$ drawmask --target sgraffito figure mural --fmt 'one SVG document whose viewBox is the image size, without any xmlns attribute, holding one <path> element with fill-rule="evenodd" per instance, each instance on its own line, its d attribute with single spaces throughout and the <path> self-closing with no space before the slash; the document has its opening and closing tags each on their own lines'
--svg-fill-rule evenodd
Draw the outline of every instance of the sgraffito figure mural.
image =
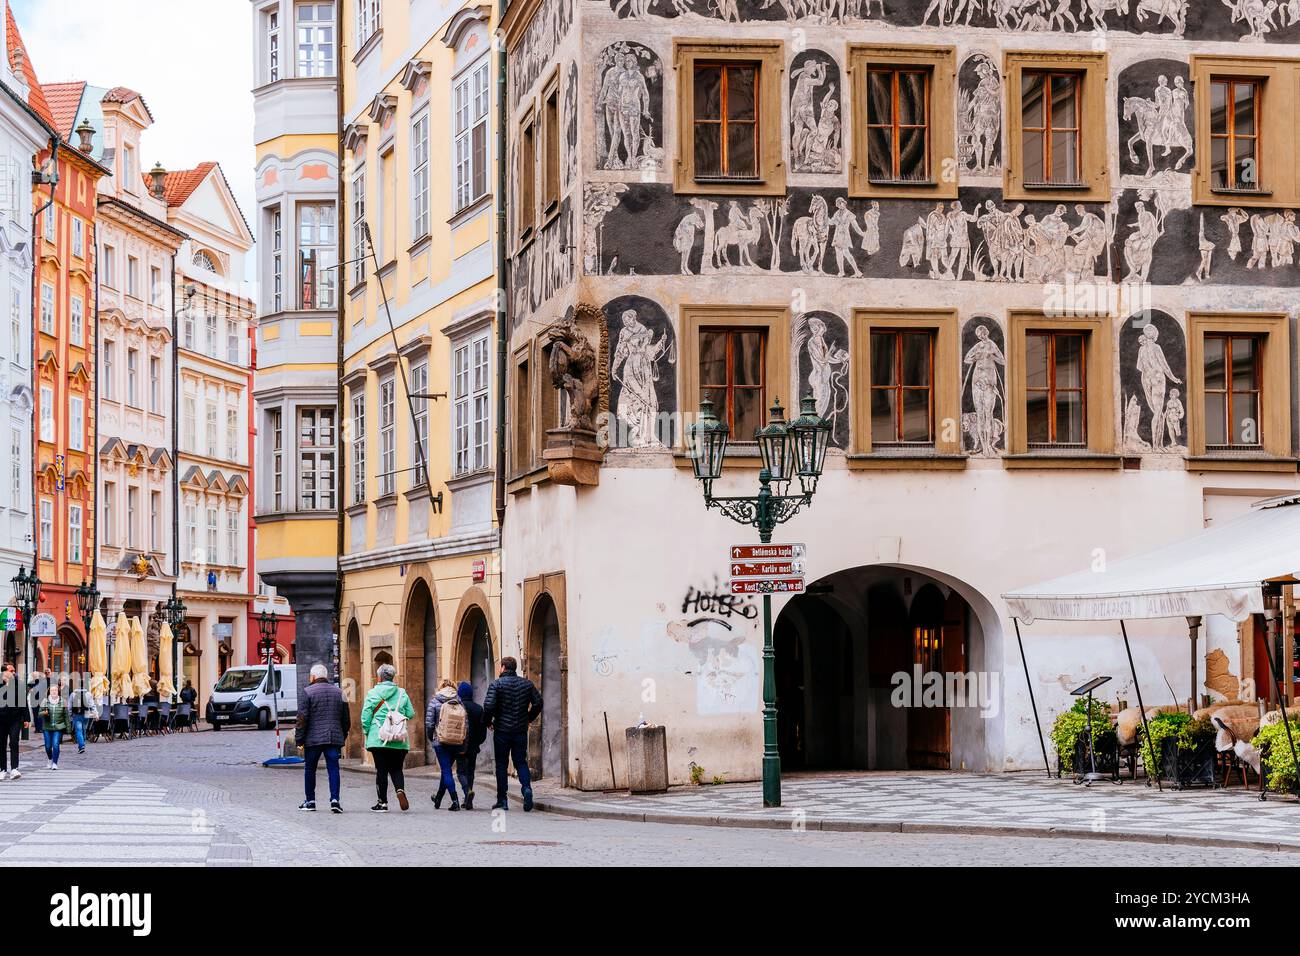
<svg viewBox="0 0 1300 956">
<path fill-rule="evenodd" d="M 1005 448 L 1006 415 L 1005 340 L 1001 326 L 992 317 L 976 316 L 965 323 L 962 333 L 962 422 L 963 448 L 968 454 L 978 457 L 994 457 Z"/>
<path fill-rule="evenodd" d="M 815 399 L 817 414 L 831 422 L 831 441 L 836 447 L 847 448 L 849 440 L 849 336 L 847 323 L 833 312 L 813 311 L 795 315 L 792 327 L 792 348 L 798 364 L 799 399 L 809 394 Z M 792 409 L 798 408 L 796 400 L 791 400 L 789 404 Z"/>
<path fill-rule="evenodd" d="M 1186 62 L 1165 59 L 1149 59 L 1135 64 L 1122 71 L 1118 80 L 1121 142 L 1120 170 L 1123 175 L 1150 177 L 1161 171 L 1191 172 L 1194 158 L 1194 117 Z"/>
<path fill-rule="evenodd" d="M 595 156 L 597 168 L 608 170 L 658 169 L 663 166 L 662 130 L 662 94 L 663 70 L 658 56 L 646 46 L 630 41 L 619 41 L 606 47 L 597 59 L 596 121 Z"/>
<path fill-rule="evenodd" d="M 1125 321 L 1120 334 L 1120 371 L 1122 414 L 1122 441 L 1125 452 L 1132 454 L 1177 454 L 1186 447 L 1185 430 L 1186 358 L 1185 337 L 1181 327 L 1173 317 L 1162 311 L 1153 310 L 1137 314 Z"/>
<path fill-rule="evenodd" d="M 791 166 L 794 172 L 813 173 L 838 173 L 842 169 L 841 85 L 839 68 L 831 56 L 820 50 L 806 50 L 795 56 L 790 71 L 790 98 L 789 105 Z"/>
<path fill-rule="evenodd" d="M 610 412 L 614 443 L 622 448 L 671 447 L 675 444 L 676 381 L 677 347 L 672 325 L 662 307 L 648 298 L 630 295 L 613 299 L 603 307 L 609 334 Z"/>
<path fill-rule="evenodd" d="M 976 53 L 966 59 L 959 70 L 957 114 L 958 158 L 962 169 L 976 175 L 996 175 L 1001 171 L 1002 84 L 999 70 L 994 60 L 986 54 Z"/>
<path fill-rule="evenodd" d="M 566 191 L 577 178 L 579 161 L 578 148 L 578 70 L 576 62 L 570 62 L 564 89 L 563 107 L 564 153 L 562 165 L 562 189 Z"/>
</svg>

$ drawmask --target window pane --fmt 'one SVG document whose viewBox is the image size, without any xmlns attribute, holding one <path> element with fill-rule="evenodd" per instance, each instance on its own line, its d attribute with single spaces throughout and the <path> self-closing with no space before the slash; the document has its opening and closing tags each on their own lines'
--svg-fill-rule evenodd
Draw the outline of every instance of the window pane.
<svg viewBox="0 0 1300 956">
<path fill-rule="evenodd" d="M 868 123 L 872 125 L 892 125 L 893 120 L 892 101 L 892 74 L 885 72 L 871 72 L 868 76 L 868 92 L 867 113 Z"/>
<path fill-rule="evenodd" d="M 1022 128 L 1042 128 L 1044 124 L 1043 100 L 1044 78 L 1042 74 L 1025 72 L 1022 78 Z"/>
<path fill-rule="evenodd" d="M 896 391 L 887 389 L 873 389 L 871 395 L 872 443 L 889 443 L 897 441 L 895 410 Z"/>
<path fill-rule="evenodd" d="M 1252 393 L 1233 395 L 1233 443 L 1243 445 L 1259 445 L 1261 441 L 1258 420 L 1258 396 Z"/>
<path fill-rule="evenodd" d="M 1234 181 L 1233 185 L 1237 188 L 1252 189 L 1257 187 L 1258 174 L 1255 162 L 1255 141 L 1251 139 L 1236 139 L 1234 145 Z"/>
<path fill-rule="evenodd" d="M 721 115 L 721 68 L 712 66 L 701 66 L 696 68 L 694 88 L 694 111 L 696 119 L 719 119 Z"/>
<path fill-rule="evenodd" d="M 1050 441 L 1048 396 L 1048 392 L 1028 392 L 1026 403 L 1026 434 L 1028 443 L 1046 443 Z"/>
<path fill-rule="evenodd" d="M 721 126 L 717 124 L 701 123 L 695 125 L 695 167 L 697 175 L 705 177 L 712 176 L 719 176 L 723 174 L 720 137 L 721 133 Z"/>
<path fill-rule="evenodd" d="M 1067 335 L 1059 335 L 1055 337 L 1056 353 L 1056 388 L 1080 388 L 1083 384 L 1083 336 Z"/>
<path fill-rule="evenodd" d="M 1227 443 L 1225 428 L 1226 414 L 1226 395 L 1219 393 L 1208 393 L 1205 397 L 1205 440 L 1207 445 L 1223 445 Z"/>
<path fill-rule="evenodd" d="M 896 336 L 890 333 L 872 335 L 871 346 L 872 385 L 895 385 L 895 348 Z"/>
<path fill-rule="evenodd" d="M 1204 341 L 1204 388 L 1209 389 L 1221 390 L 1225 388 L 1225 339 L 1208 337 Z"/>
<path fill-rule="evenodd" d="M 1048 342 L 1047 336 L 1040 334 L 1031 334 L 1026 336 L 1026 385 L 1030 388 L 1046 388 L 1050 384 L 1047 370 Z"/>
<path fill-rule="evenodd" d="M 1079 182 L 1079 174 L 1077 160 L 1078 134 L 1074 132 L 1057 132 L 1052 133 L 1052 171 L 1051 178 L 1052 182 L 1071 183 Z"/>
<path fill-rule="evenodd" d="M 1246 391 L 1253 390 L 1256 386 L 1255 371 L 1255 340 L 1248 338 L 1234 338 L 1232 342 L 1233 386 L 1234 391 Z"/>
<path fill-rule="evenodd" d="M 725 385 L 727 381 L 726 368 L 726 332 L 703 331 L 700 335 L 700 381 L 702 385 Z"/>
<path fill-rule="evenodd" d="M 892 151 L 893 147 L 892 132 L 889 127 L 872 127 L 867 130 L 868 140 L 868 176 L 871 181 L 893 181 L 893 166 Z"/>
<path fill-rule="evenodd" d="M 748 122 L 728 125 L 728 141 L 727 174 L 733 176 L 755 176 L 757 172 L 755 151 L 754 147 L 755 125 Z"/>
<path fill-rule="evenodd" d="M 1223 82 L 1214 82 L 1211 86 L 1211 131 L 1215 134 L 1225 134 L 1227 130 L 1227 111 L 1226 107 L 1227 89 L 1227 84 Z"/>
<path fill-rule="evenodd" d="M 1057 129 L 1070 129 L 1076 127 L 1076 119 L 1078 77 L 1071 75 L 1056 75 L 1051 79 L 1052 97 L 1052 128 Z"/>
<path fill-rule="evenodd" d="M 1256 86 L 1252 83 L 1236 83 L 1234 87 L 1234 124 L 1236 135 L 1253 135 L 1255 131 L 1255 100 Z"/>
<path fill-rule="evenodd" d="M 1224 138 L 1212 138 L 1211 143 L 1211 172 L 1212 188 L 1223 189 L 1230 188 L 1227 172 L 1227 156 L 1228 140 Z"/>
<path fill-rule="evenodd" d="M 1041 183 L 1045 181 L 1045 170 L 1044 133 L 1028 131 L 1023 134 L 1023 158 L 1025 182 L 1034 183 Z"/>
<path fill-rule="evenodd" d="M 1063 444 L 1083 444 L 1084 440 L 1083 416 L 1084 412 L 1084 396 L 1082 392 L 1058 392 L 1056 398 L 1057 431 L 1056 442 Z"/>
<path fill-rule="evenodd" d="M 732 438 L 738 441 L 752 441 L 756 431 L 764 424 L 764 411 L 762 407 L 762 391 L 758 389 L 735 389 L 733 393 L 735 404 Z"/>
<path fill-rule="evenodd" d="M 758 386 L 763 384 L 763 333 L 755 331 L 739 332 L 734 335 L 734 347 L 733 362 L 734 385 Z"/>
<path fill-rule="evenodd" d="M 903 440 L 910 442 L 927 442 L 931 441 L 930 416 L 930 391 L 926 389 L 904 389 L 903 394 Z"/>
<path fill-rule="evenodd" d="M 756 119 L 755 100 L 757 72 L 753 67 L 733 67 L 728 69 L 727 84 L 727 115 L 729 120 L 751 121 Z"/>
<path fill-rule="evenodd" d="M 922 128 L 900 130 L 899 180 L 922 182 L 928 180 L 928 151 L 926 143 L 926 130 Z"/>
<path fill-rule="evenodd" d="M 927 74 L 920 72 L 903 72 L 898 75 L 898 124 L 903 125 L 923 125 L 926 121 L 926 98 Z"/>
<path fill-rule="evenodd" d="M 903 336 L 903 384 L 907 386 L 927 386 L 931 384 L 930 355 L 931 336 L 927 333 L 921 334 L 907 334 Z"/>
</svg>

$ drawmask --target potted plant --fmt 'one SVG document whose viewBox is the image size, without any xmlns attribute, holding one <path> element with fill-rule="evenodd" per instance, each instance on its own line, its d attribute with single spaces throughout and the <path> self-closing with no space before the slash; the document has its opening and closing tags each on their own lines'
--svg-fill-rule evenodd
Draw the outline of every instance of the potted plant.
<svg viewBox="0 0 1300 956">
<path fill-rule="evenodd" d="M 1286 729 L 1282 723 L 1261 727 L 1251 743 L 1261 751 L 1261 767 L 1267 787 L 1280 792 L 1295 792 L 1297 785 L 1297 769 L 1293 759 Z M 1290 721 L 1290 733 L 1300 749 L 1300 723 Z"/>
<path fill-rule="evenodd" d="M 1082 773 L 1087 770 L 1088 754 L 1087 732 L 1089 721 L 1087 697 L 1080 697 L 1070 709 L 1058 715 L 1052 727 L 1051 734 L 1058 761 L 1057 778 L 1064 773 Z M 1093 699 L 1092 704 L 1092 741 L 1099 771 L 1106 772 L 1103 768 L 1104 759 L 1111 749 L 1103 738 L 1107 735 L 1114 737 L 1109 704 Z M 1112 761 L 1116 768 L 1118 762 Z"/>
<path fill-rule="evenodd" d="M 1200 785 L 1215 787 L 1215 729 L 1208 718 L 1194 720 L 1191 715 L 1180 712 L 1158 714 L 1147 721 L 1151 739 L 1144 739 L 1141 750 L 1143 762 L 1148 778 L 1172 781 L 1177 789 Z"/>
</svg>

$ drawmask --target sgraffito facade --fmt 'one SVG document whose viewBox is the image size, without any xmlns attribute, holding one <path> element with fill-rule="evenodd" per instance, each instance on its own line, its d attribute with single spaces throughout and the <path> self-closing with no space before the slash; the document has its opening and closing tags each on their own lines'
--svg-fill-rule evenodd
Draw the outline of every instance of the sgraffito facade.
<svg viewBox="0 0 1300 956">
<path fill-rule="evenodd" d="M 761 623 L 755 602 L 728 593 L 726 548 L 757 536 L 706 511 L 684 447 L 685 429 L 706 396 L 732 428 L 731 463 L 717 493 L 754 493 L 757 456 L 746 441 L 776 398 L 788 409 L 808 394 L 831 424 L 833 448 L 813 504 L 777 535 L 808 544 L 808 594 L 775 602 L 781 758 L 787 767 L 1021 769 L 1042 761 L 1012 624 L 1001 593 L 1193 532 L 1268 495 L 1296 491 L 1295 251 L 1300 190 L 1293 113 L 1300 66 L 1300 20 L 1293 7 L 1241 0 L 764 2 L 757 0 L 520 0 L 507 14 L 509 177 L 508 511 L 504 530 L 503 651 L 519 653 L 547 701 L 534 749 L 543 773 L 587 789 L 626 780 L 617 736 L 641 717 L 667 726 L 672 781 L 687 781 L 693 764 L 728 780 L 757 778 L 761 753 Z M 1215 682 L 1188 686 L 1186 624 L 1179 619 L 1131 629 L 1145 700 L 1168 703 L 1163 673 L 1178 697 L 1247 693 L 1264 654 L 1252 631 L 1212 618 L 1201 635 Z M 1137 702 L 1118 634 L 1107 627 L 1042 623 L 1024 629 L 1030 678 L 1045 722 L 1070 703 L 1069 689 L 1097 673 L 1114 675 L 1110 698 Z M 552 382 L 557 334 L 571 318 L 598 359 L 597 465 L 568 447 L 566 393 Z M 978 674 L 989 698 L 975 708 L 892 700 L 898 674 Z"/>
</svg>

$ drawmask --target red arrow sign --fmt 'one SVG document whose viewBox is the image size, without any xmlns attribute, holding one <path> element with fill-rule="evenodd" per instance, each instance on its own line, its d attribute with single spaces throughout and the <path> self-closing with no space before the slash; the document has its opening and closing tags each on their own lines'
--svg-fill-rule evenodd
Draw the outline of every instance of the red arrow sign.
<svg viewBox="0 0 1300 956">
<path fill-rule="evenodd" d="M 804 589 L 804 579 L 800 577 L 777 577 L 779 578 L 744 580 L 734 580 L 730 582 L 730 590 L 732 594 L 783 594 L 802 593 Z"/>
<path fill-rule="evenodd" d="M 773 561 L 741 562 L 733 561 L 730 566 L 731 578 L 790 576 L 801 576 L 804 571 L 803 561 Z"/>
<path fill-rule="evenodd" d="M 756 561 L 778 559 L 788 559 L 803 558 L 806 554 L 806 546 L 802 544 L 767 544 L 763 545 L 736 545 L 731 547 L 729 553 L 729 561 Z"/>
</svg>

